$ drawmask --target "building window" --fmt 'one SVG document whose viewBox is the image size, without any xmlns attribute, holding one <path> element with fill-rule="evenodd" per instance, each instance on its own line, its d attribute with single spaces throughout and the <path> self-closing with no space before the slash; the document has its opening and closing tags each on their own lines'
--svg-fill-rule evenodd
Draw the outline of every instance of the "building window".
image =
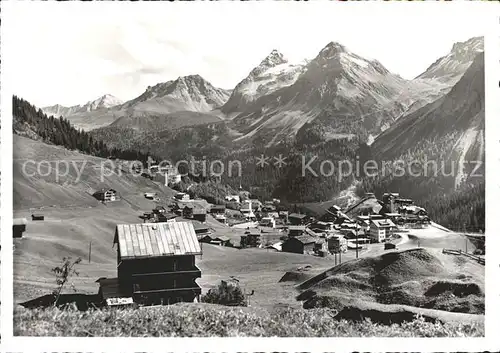
<svg viewBox="0 0 500 353">
<path fill-rule="evenodd" d="M 173 271 L 177 271 L 177 260 L 174 259 L 173 262 L 172 268 L 173 266 Z"/>
</svg>

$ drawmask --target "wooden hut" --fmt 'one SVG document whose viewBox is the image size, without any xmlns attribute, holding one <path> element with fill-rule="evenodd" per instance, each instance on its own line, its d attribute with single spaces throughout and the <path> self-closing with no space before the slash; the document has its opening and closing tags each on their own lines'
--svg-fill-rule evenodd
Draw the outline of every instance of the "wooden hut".
<svg viewBox="0 0 500 353">
<path fill-rule="evenodd" d="M 171 222 L 163 223 L 125 224 L 117 225 L 113 243 L 118 245 L 117 254 L 118 284 L 120 295 L 127 297 L 132 297 L 135 302 L 141 305 L 154 305 L 181 302 L 193 302 L 195 298 L 199 299 L 201 289 L 196 282 L 197 278 L 201 277 L 201 272 L 195 263 L 195 256 L 203 254 L 194 229 L 191 222 Z"/>
<path fill-rule="evenodd" d="M 17 218 L 13 220 L 13 237 L 16 238 L 21 238 L 23 234 L 26 230 L 27 224 L 27 219 L 25 218 Z"/>
</svg>

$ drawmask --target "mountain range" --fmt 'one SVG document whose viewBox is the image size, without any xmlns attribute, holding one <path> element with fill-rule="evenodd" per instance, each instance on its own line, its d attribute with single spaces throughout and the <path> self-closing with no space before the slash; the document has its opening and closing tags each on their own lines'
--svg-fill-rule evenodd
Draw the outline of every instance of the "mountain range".
<svg viewBox="0 0 500 353">
<path fill-rule="evenodd" d="M 427 70 L 411 81 L 392 73 L 376 60 L 368 60 L 352 52 L 340 43 L 330 42 L 312 59 L 292 64 L 276 48 L 256 66 L 231 90 L 217 88 L 199 75 L 191 75 L 160 83 L 149 87 L 139 96 L 124 103 L 109 94 L 82 105 L 66 107 L 58 105 L 42 108 L 48 115 L 62 115 L 70 120 L 75 126 L 87 130 L 116 125 L 142 130 L 155 129 L 169 129 L 172 125 L 179 127 L 213 122 L 224 119 L 234 135 L 234 143 L 247 144 L 257 139 L 269 146 L 286 141 L 327 141 L 332 139 L 359 136 L 371 143 L 375 138 L 399 119 L 444 96 L 459 80 L 470 66 L 476 55 L 484 50 L 483 38 L 476 37 L 463 42 L 455 43 L 450 52 L 430 65 Z"/>
<path fill-rule="evenodd" d="M 470 212 L 471 217 L 465 222 L 478 228 L 484 221 L 484 191 L 485 130 L 484 113 L 484 39 L 476 37 L 453 45 L 449 53 L 430 64 L 425 71 L 413 79 L 405 79 L 391 72 L 378 61 L 360 56 L 338 42 L 329 42 L 315 57 L 292 64 L 279 50 L 273 50 L 231 90 L 217 88 L 199 75 L 184 76 L 149 87 L 136 98 L 122 103 L 110 94 L 82 105 L 70 107 L 55 106 L 43 108 L 46 113 L 65 116 L 67 120 L 44 118 L 37 108 L 22 100 L 17 104 L 15 133 L 95 154 L 134 157 L 147 155 L 174 160 L 205 157 L 209 160 L 241 161 L 243 170 L 240 178 L 223 177 L 218 183 L 236 188 L 240 185 L 247 187 L 258 197 L 266 199 L 273 197 L 299 204 L 333 201 L 340 194 L 347 192 L 350 198 L 362 197 L 366 191 L 378 195 L 388 191 L 399 192 L 423 205 L 451 225 L 462 220 L 464 212 Z M 302 161 L 304 156 L 317 156 L 315 171 L 325 158 L 334 162 L 358 160 L 363 161 L 416 163 L 423 166 L 428 161 L 440 163 L 432 168 L 436 176 L 386 173 L 378 173 L 374 178 L 361 174 L 338 178 L 339 171 L 328 177 L 304 176 Z M 285 155 L 287 160 L 285 168 L 256 168 L 256 155 Z M 88 131 L 84 132 L 73 129 L 70 124 Z M 211 182 L 191 179 L 185 182 Z"/>
<path fill-rule="evenodd" d="M 54 106 L 42 108 L 48 114 L 63 115 L 78 127 L 97 132 L 97 136 L 113 146 L 124 147 L 122 136 L 128 136 L 125 147 L 130 148 L 134 145 L 152 144 L 157 151 L 171 150 L 170 140 L 186 144 L 185 148 L 205 145 L 214 141 L 228 151 L 251 146 L 274 146 L 291 143 L 310 145 L 346 138 L 356 138 L 371 146 L 371 152 L 377 159 L 388 160 L 415 154 L 438 155 L 439 159 L 464 161 L 473 154 L 478 160 L 484 160 L 484 46 L 482 37 L 476 37 L 453 45 L 450 52 L 433 63 L 421 74 L 409 81 L 391 72 L 378 61 L 363 58 L 336 41 L 328 43 L 313 59 L 291 64 L 276 48 L 256 66 L 231 90 L 217 88 L 199 75 L 190 75 L 150 86 L 135 99 L 123 102 L 108 94 L 82 105 L 70 107 Z M 176 140 L 175 130 L 197 127 L 209 129 L 203 132 L 199 129 L 187 139 Z M 455 188 L 464 181 L 465 167 L 454 180 Z M 223 127 L 210 131 L 213 123 L 222 123 Z M 439 145 L 441 150 L 437 154 L 433 145 Z"/>
</svg>

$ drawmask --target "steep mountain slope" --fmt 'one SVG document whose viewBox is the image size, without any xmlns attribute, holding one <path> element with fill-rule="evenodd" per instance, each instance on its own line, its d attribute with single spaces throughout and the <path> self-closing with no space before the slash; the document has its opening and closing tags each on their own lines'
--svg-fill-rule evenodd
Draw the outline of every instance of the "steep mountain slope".
<svg viewBox="0 0 500 353">
<path fill-rule="evenodd" d="M 273 92 L 281 88 L 292 85 L 305 68 L 305 64 L 291 64 L 278 50 L 273 50 L 260 64 L 251 71 L 247 77 L 237 84 L 228 100 L 220 110 L 226 114 L 232 114 L 243 111 L 249 104 L 260 97 Z"/>
<path fill-rule="evenodd" d="M 81 113 L 85 113 L 109 108 L 120 105 L 124 102 L 110 94 L 106 94 L 92 101 L 90 101 L 82 105 L 78 105 L 67 107 L 58 104 L 51 106 L 41 108 L 43 112 L 48 115 L 53 115 L 57 117 L 62 116 L 66 117 L 70 115 Z"/>
<path fill-rule="evenodd" d="M 292 84 L 258 97 L 252 104 L 234 119 L 234 128 L 244 135 L 239 139 L 249 139 L 260 136 L 268 145 L 295 138 L 306 141 L 327 140 L 334 138 L 349 136 L 353 134 L 364 135 L 380 133 L 405 112 L 416 101 L 424 99 L 426 95 L 442 89 L 444 84 L 422 80 L 416 82 L 408 81 L 391 73 L 376 60 L 367 60 L 351 52 L 339 43 L 331 42 L 312 60 L 302 69 L 297 78 Z M 279 54 L 274 62 L 281 63 Z M 239 91 L 235 89 L 233 96 Z"/>
<path fill-rule="evenodd" d="M 449 54 L 436 60 L 425 72 L 416 77 L 419 79 L 435 79 L 453 84 L 455 84 L 461 77 L 472 63 L 478 53 L 484 51 L 484 37 L 474 37 L 464 42 L 458 42 L 454 44 Z"/>
<path fill-rule="evenodd" d="M 169 129 L 177 129 L 183 127 L 207 124 L 221 122 L 221 118 L 215 115 L 189 111 L 178 111 L 173 113 L 158 115 L 151 115 L 155 113 L 138 112 L 135 114 L 127 115 L 119 118 L 113 122 L 108 126 L 109 128 L 116 127 L 122 127 L 145 131 L 159 131 L 167 128 Z"/>
<path fill-rule="evenodd" d="M 372 151 L 377 158 L 389 159 L 397 157 L 427 141 L 446 143 L 446 150 L 451 149 L 449 158 L 457 158 L 461 160 L 467 157 L 473 157 L 484 161 L 484 53 L 478 53 L 468 70 L 448 94 L 436 101 L 400 119 L 376 139 L 372 146 Z"/>
<path fill-rule="evenodd" d="M 484 182 L 485 178 L 485 122 L 484 53 L 478 53 L 470 67 L 448 94 L 434 102 L 423 107 L 402 118 L 377 138 L 371 147 L 373 158 L 378 164 L 387 166 L 374 177 L 363 178 L 357 194 L 368 191 L 380 194 L 388 191 L 404 193 L 405 197 L 412 198 L 427 209 L 431 218 L 443 225 L 455 229 L 484 230 L 485 208 Z"/>
<path fill-rule="evenodd" d="M 223 105 L 229 97 L 229 93 L 227 90 L 216 88 L 199 75 L 191 75 L 177 78 L 179 79 L 162 83 L 147 88 L 145 92 L 138 97 L 122 105 L 119 109 L 131 109 L 135 111 L 142 111 L 162 113 L 167 113 L 181 111 L 208 112 Z"/>
</svg>

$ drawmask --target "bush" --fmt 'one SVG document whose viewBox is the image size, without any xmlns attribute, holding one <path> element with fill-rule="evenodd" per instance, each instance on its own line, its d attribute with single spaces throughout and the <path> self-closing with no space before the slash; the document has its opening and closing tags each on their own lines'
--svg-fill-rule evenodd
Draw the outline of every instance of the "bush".
<svg viewBox="0 0 500 353">
<path fill-rule="evenodd" d="M 217 304 L 228 306 L 247 306 L 245 295 L 240 287 L 237 283 L 233 282 L 221 281 L 221 283 L 215 288 L 210 289 L 206 295 L 202 296 L 201 301 L 206 303 Z"/>
</svg>

